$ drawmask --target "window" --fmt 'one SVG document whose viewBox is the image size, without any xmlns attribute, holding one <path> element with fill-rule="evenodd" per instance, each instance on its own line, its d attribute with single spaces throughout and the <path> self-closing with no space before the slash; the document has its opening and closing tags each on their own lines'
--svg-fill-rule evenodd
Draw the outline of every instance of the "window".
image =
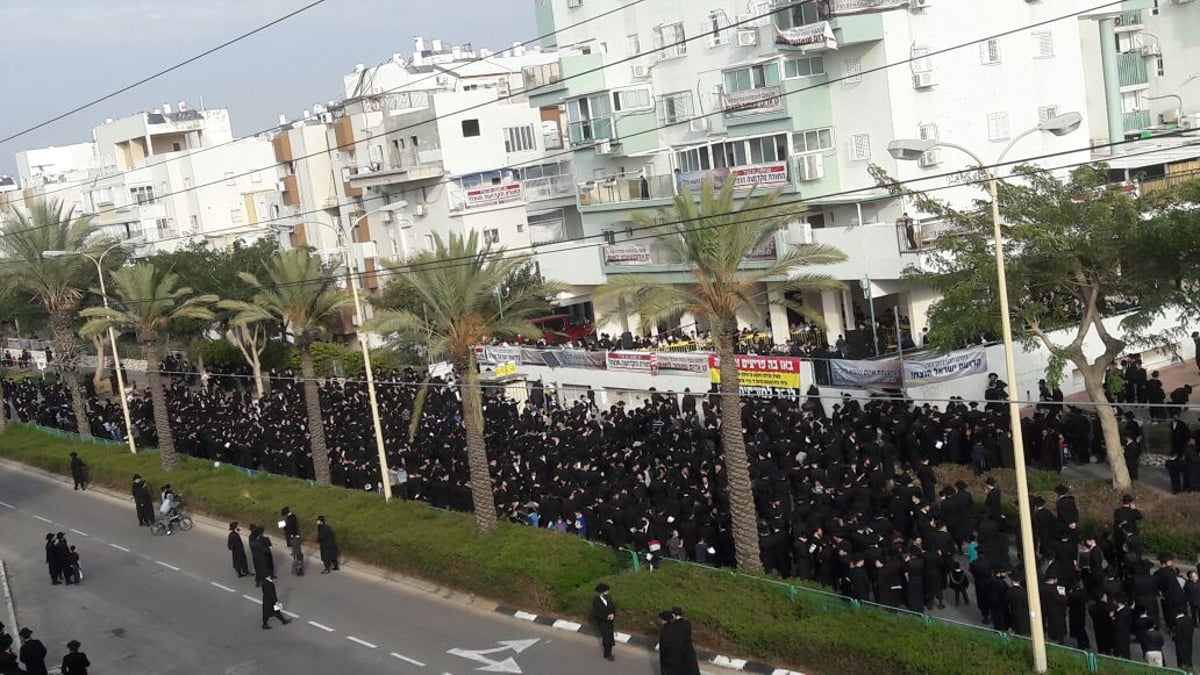
<svg viewBox="0 0 1200 675">
<path fill-rule="evenodd" d="M 181 144 L 176 142 L 177 143 L 173 143 L 173 151 L 177 152 L 181 151 L 182 147 Z"/>
<path fill-rule="evenodd" d="M 1053 34 L 1048 31 L 1038 31 L 1031 33 L 1033 52 L 1034 59 L 1045 59 L 1054 57 L 1054 53 Z"/>
<path fill-rule="evenodd" d="M 1164 61 L 1163 56 L 1160 54 L 1156 56 L 1156 73 L 1158 77 L 1165 77 L 1165 72 Z"/>
<path fill-rule="evenodd" d="M 862 62 L 860 57 L 850 57 L 845 60 L 843 69 L 844 73 L 843 84 L 846 85 L 861 83 L 863 78 L 862 75 Z"/>
<path fill-rule="evenodd" d="M 869 134 L 861 133 L 852 135 L 849 140 L 850 156 L 851 161 L 869 161 L 872 156 L 871 142 Z"/>
<path fill-rule="evenodd" d="M 724 86 L 726 92 L 744 91 L 769 86 L 778 85 L 780 82 L 778 62 L 772 62 L 724 72 Z"/>
<path fill-rule="evenodd" d="M 583 98 L 567 100 L 568 134 L 571 142 L 576 145 L 588 142 L 613 138 L 613 128 L 611 116 L 612 97 L 605 93 Z"/>
<path fill-rule="evenodd" d="M 1151 10 L 1151 15 L 1155 16 L 1159 15 L 1160 11 L 1159 4 L 1159 0 L 1153 0 L 1153 6 Z"/>
<path fill-rule="evenodd" d="M 793 133 L 793 146 L 797 154 L 802 154 L 828 151 L 834 149 L 832 128 L 823 128 Z"/>
<path fill-rule="evenodd" d="M 774 15 L 776 27 L 783 30 L 819 22 L 829 18 L 828 2 L 795 2 L 789 7 L 781 11 L 777 10 Z M 786 3 L 776 1 L 775 7 Z M 772 11 L 769 6 L 766 11 Z"/>
<path fill-rule="evenodd" d="M 500 242 L 499 231 L 497 228 L 489 228 L 483 230 L 483 240 L 485 245 L 495 245 Z"/>
<path fill-rule="evenodd" d="M 1131 113 L 1149 110 L 1150 104 L 1146 91 L 1141 91 L 1125 92 L 1121 93 L 1122 113 Z"/>
<path fill-rule="evenodd" d="M 979 45 L 981 63 L 985 65 L 992 65 L 1001 63 L 1001 54 L 998 39 L 994 38 L 987 40 Z"/>
<path fill-rule="evenodd" d="M 676 152 L 676 166 L 683 172 L 687 173 L 786 161 L 790 154 L 787 134 L 775 134 L 775 135 L 727 141 Z"/>
<path fill-rule="evenodd" d="M 919 125 L 919 138 L 923 140 L 931 140 L 935 141 L 939 140 L 939 134 L 938 125 L 931 123 Z"/>
<path fill-rule="evenodd" d="M 155 220 L 156 226 L 156 230 L 159 238 L 164 238 L 169 237 L 171 233 L 170 228 L 170 220 L 166 218 L 160 218 Z"/>
<path fill-rule="evenodd" d="M 139 206 L 155 203 L 154 190 L 152 186 L 138 186 L 130 189 L 131 202 Z"/>
<path fill-rule="evenodd" d="M 630 56 L 635 56 L 641 54 L 640 39 L 637 33 L 627 35 L 627 51 Z"/>
<path fill-rule="evenodd" d="M 933 68 L 932 59 L 929 55 L 931 50 L 926 46 L 915 46 L 910 50 L 911 64 L 911 69 L 913 73 L 921 73 L 932 72 Z"/>
<path fill-rule="evenodd" d="M 461 123 L 462 133 L 464 138 L 471 137 L 479 137 L 481 134 L 479 119 L 464 119 Z"/>
<path fill-rule="evenodd" d="M 1059 106 L 1055 105 L 1051 105 L 1049 106 L 1041 106 L 1038 110 L 1038 116 L 1039 122 L 1045 122 L 1058 116 Z"/>
<path fill-rule="evenodd" d="M 665 95 L 661 98 L 659 107 L 660 121 L 664 124 L 672 124 L 689 120 L 693 115 L 693 97 L 691 91 L 683 91 Z"/>
<path fill-rule="evenodd" d="M 707 44 L 711 47 L 719 46 L 726 43 L 729 32 L 728 28 L 731 22 L 723 9 L 711 10 L 706 16 L 703 23 L 707 37 Z"/>
<path fill-rule="evenodd" d="M 243 213 L 241 209 L 234 208 L 230 212 L 230 220 L 232 224 L 241 224 L 243 221 Z"/>
<path fill-rule="evenodd" d="M 510 127 L 504 129 L 505 145 L 505 149 L 507 153 L 535 150 L 536 146 L 533 125 L 527 125 L 520 127 Z"/>
<path fill-rule="evenodd" d="M 225 185 L 230 186 L 235 186 L 236 184 L 235 172 L 224 172 Z"/>
<path fill-rule="evenodd" d="M 423 238 L 424 242 L 424 247 L 426 251 L 431 252 L 435 251 L 435 242 L 433 234 L 425 234 Z"/>
<path fill-rule="evenodd" d="M 666 24 L 654 28 L 654 35 L 655 49 L 660 59 L 666 59 L 684 56 L 687 50 L 687 46 L 683 22 Z"/>
<path fill-rule="evenodd" d="M 192 232 L 199 232 L 199 219 L 198 215 L 189 215 L 189 227 Z"/>
<path fill-rule="evenodd" d="M 1009 118 L 1008 113 L 1004 112 L 993 113 L 988 114 L 986 119 L 987 123 L 988 138 L 992 141 L 1002 141 L 1010 138 L 1009 127 Z"/>
<path fill-rule="evenodd" d="M 638 88 L 632 89 L 613 91 L 612 96 L 613 104 L 612 108 L 614 112 L 635 110 L 640 109 L 648 109 L 652 107 L 652 97 L 650 88 Z"/>
<path fill-rule="evenodd" d="M 789 79 L 794 78 L 806 77 L 816 75 L 821 75 L 825 73 L 824 60 L 821 56 L 813 56 L 811 57 L 802 57 L 790 58 L 784 61 L 784 77 Z"/>
</svg>

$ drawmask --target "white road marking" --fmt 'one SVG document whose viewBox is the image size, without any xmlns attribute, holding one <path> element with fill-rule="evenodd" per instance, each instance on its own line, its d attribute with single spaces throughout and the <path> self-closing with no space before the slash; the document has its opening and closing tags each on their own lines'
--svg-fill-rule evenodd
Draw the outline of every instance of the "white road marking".
<svg viewBox="0 0 1200 675">
<path fill-rule="evenodd" d="M 53 524 L 53 521 L 49 519 L 39 515 L 35 514 L 31 514 L 34 518 L 44 522 L 46 523 Z"/>
<path fill-rule="evenodd" d="M 242 597 L 248 600 L 257 604 L 262 605 L 262 600 L 248 595 L 243 594 Z"/>
<path fill-rule="evenodd" d="M 619 632 L 615 632 L 614 635 L 615 640 L 620 643 L 627 643 L 631 641 L 632 636 L 629 634 Z"/>
<path fill-rule="evenodd" d="M 307 622 L 310 625 L 320 629 L 326 632 L 334 632 L 334 628 L 329 627 L 311 620 Z"/>
<path fill-rule="evenodd" d="M 555 621 L 552 626 L 557 629 L 575 632 L 579 631 L 582 626 L 578 623 L 559 619 Z"/>
<path fill-rule="evenodd" d="M 520 619 L 528 621 L 535 621 L 538 615 L 522 611 L 517 611 L 514 615 L 514 617 Z"/>
<path fill-rule="evenodd" d="M 347 639 L 360 645 L 372 649 L 376 649 L 377 645 L 371 643 L 358 638 L 354 636 L 347 636 Z"/>
<path fill-rule="evenodd" d="M 16 508 L 14 506 L 6 502 L 0 502 L 0 506 L 2 506 L 6 508 L 12 509 Z"/>
<path fill-rule="evenodd" d="M 174 571 L 180 571 L 180 568 L 176 566 L 170 564 L 159 560 L 155 560 L 154 562 L 159 565 L 166 568 L 170 569 Z"/>
<path fill-rule="evenodd" d="M 120 545 L 113 543 L 109 543 L 109 546 L 115 548 L 124 552 L 129 553 L 130 549 Z"/>
<path fill-rule="evenodd" d="M 293 619 L 297 619 L 300 618 L 300 615 L 286 610 L 282 610 L 282 613 Z"/>
<path fill-rule="evenodd" d="M 89 537 L 90 535 L 77 529 L 71 528 L 70 531 L 75 534 L 77 534 L 84 537 Z"/>
<path fill-rule="evenodd" d="M 426 664 L 416 660 L 400 654 L 393 652 L 391 654 L 393 657 L 419 667 L 425 667 Z"/>
<path fill-rule="evenodd" d="M 228 587 L 216 582 L 210 582 L 212 586 L 230 593 L 236 593 L 235 589 Z"/>
</svg>

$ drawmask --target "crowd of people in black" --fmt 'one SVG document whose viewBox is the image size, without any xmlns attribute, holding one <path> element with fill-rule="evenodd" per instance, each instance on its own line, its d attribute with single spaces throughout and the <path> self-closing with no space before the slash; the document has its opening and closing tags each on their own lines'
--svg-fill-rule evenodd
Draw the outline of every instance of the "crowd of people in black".
<svg viewBox="0 0 1200 675">
<path fill-rule="evenodd" d="M 1148 660 L 1163 629 L 1172 630 L 1181 664 L 1189 656 L 1194 605 L 1177 602 L 1184 594 L 1200 602 L 1196 586 L 1167 585 L 1167 572 L 1155 572 L 1152 598 L 1142 557 L 1136 507 L 1130 503 L 1119 508 L 1111 536 L 1092 539 L 1080 534 L 1069 491 L 1061 487 L 1055 515 L 1040 503 L 1033 519 L 1039 540 L 1039 579 L 1022 579 L 1013 557 L 1013 523 L 1003 512 L 998 486 L 985 475 L 992 468 L 1012 466 L 1014 449 L 1007 422 L 1007 385 L 992 375 L 982 403 L 954 401 L 942 408 L 893 397 L 856 399 L 846 395 L 831 409 L 815 385 L 802 400 L 745 399 L 742 414 L 756 502 L 762 563 L 780 577 L 813 580 L 858 600 L 917 611 L 943 605 L 947 588 L 959 598 L 971 584 L 982 619 L 1000 631 L 1029 632 L 1023 584 L 1037 584 L 1043 592 L 1047 632 L 1053 640 L 1092 645 L 1084 626 L 1091 621 L 1097 651 L 1128 657 L 1131 636 L 1138 636 Z M 649 391 L 641 405 L 616 404 L 601 411 L 590 397 L 561 402 L 536 385 L 523 404 L 506 398 L 498 391 L 485 393 L 484 419 L 496 503 L 507 518 L 533 526 L 555 529 L 637 552 L 654 568 L 671 558 L 713 565 L 734 565 L 732 525 L 719 432 L 719 397 Z M 391 476 L 379 475 L 365 385 L 355 380 L 326 380 L 319 387 L 334 484 L 375 492 L 388 479 L 399 496 L 450 509 L 469 510 L 472 504 L 458 391 L 438 379 L 429 384 L 416 425 L 419 374 L 410 371 L 379 375 L 377 385 Z M 167 397 L 177 450 L 193 456 L 300 478 L 312 478 L 301 382 L 291 372 L 271 373 L 270 393 L 255 401 L 247 379 L 214 375 L 204 381 L 172 378 Z M 1035 415 L 1023 420 L 1027 460 L 1045 468 L 1061 468 L 1063 461 L 1106 461 L 1102 435 L 1095 417 L 1065 405 L 1051 392 Z M 68 429 L 73 422 L 62 387 L 32 379 L 5 385 L 18 417 Z M 154 443 L 149 396 L 137 391 L 131 406 L 142 445 Z M 939 484 L 934 467 L 945 462 L 976 467 L 979 483 Z M 90 398 L 92 427 L 103 430 L 120 413 L 114 404 Z M 1195 460 L 1198 435 L 1176 416 L 1182 453 Z M 1131 417 L 1123 428 L 1126 443 L 1141 450 L 1140 424 Z M 973 490 L 984 490 L 982 517 L 975 516 Z"/>
</svg>

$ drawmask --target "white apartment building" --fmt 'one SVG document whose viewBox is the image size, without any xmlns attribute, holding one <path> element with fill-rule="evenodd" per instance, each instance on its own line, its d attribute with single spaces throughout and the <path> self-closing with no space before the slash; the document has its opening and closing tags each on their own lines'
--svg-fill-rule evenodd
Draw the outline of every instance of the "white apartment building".
<svg viewBox="0 0 1200 675">
<path fill-rule="evenodd" d="M 612 10 L 621 0 L 536 0 L 539 26 L 554 27 L 561 48 L 558 64 L 528 71 L 532 106 L 565 106 L 569 146 L 576 151 L 576 198 L 584 235 L 608 240 L 605 246 L 581 248 L 577 242 L 540 256 L 543 275 L 570 283 L 575 297 L 584 298 L 613 275 L 635 273 L 687 281 L 687 272 L 651 242 L 634 238 L 632 213 L 668 206 L 681 184 L 695 185 L 708 177 L 762 190 L 781 189 L 783 202 L 803 202 L 808 210 L 761 256 L 769 258 L 782 246 L 812 242 L 834 245 L 850 256 L 848 262 L 822 270 L 844 281 L 849 290 L 799 298 L 824 316 L 831 339 L 849 333 L 872 302 L 879 317 L 898 309 L 919 336 L 935 294 L 900 282 L 906 267 L 923 264 L 926 245 L 947 230 L 877 189 L 867 169 L 876 163 L 893 176 L 963 205 L 980 194 L 972 188 L 954 186 L 952 174 L 976 162 L 947 148 L 927 152 L 919 162 L 897 162 L 886 151 L 892 139 L 938 139 L 968 147 L 991 163 L 1013 137 L 1056 115 L 1088 108 L 1078 19 L 1026 27 L 1089 6 L 1088 2 L 964 2 L 889 0 L 752 1 L 738 0 L 651 0 L 575 28 L 569 26 Z M 1033 134 L 1020 140 L 1009 160 L 1066 152 L 1045 162 L 1052 165 L 1089 160 L 1087 119 L 1080 131 L 1067 137 Z M 741 317 L 745 324 L 769 325 L 779 343 L 797 319 L 779 307 L 761 307 L 758 315 Z M 906 212 L 916 220 L 913 243 L 898 222 Z M 599 329 L 616 335 L 627 326 L 613 322 Z M 615 307 L 592 307 L 591 314 L 612 316 Z"/>
<path fill-rule="evenodd" d="M 1127 3 L 1109 14 L 1096 17 L 1095 25 L 1082 32 L 1083 51 L 1089 56 L 1085 72 L 1087 88 L 1093 95 L 1088 98 L 1088 114 L 1092 120 L 1096 146 L 1107 144 L 1110 138 L 1120 139 L 1183 129 L 1200 129 L 1200 41 L 1195 37 L 1200 29 L 1200 3 L 1193 0 L 1143 0 Z"/>
<path fill-rule="evenodd" d="M 13 213 L 22 205 L 21 193 L 20 186 L 16 178 L 6 175 L 0 175 L 0 222 Z"/>
<path fill-rule="evenodd" d="M 43 198 L 60 201 L 66 208 L 74 207 L 76 213 L 82 213 L 84 206 L 81 187 L 87 179 L 90 171 L 96 166 L 95 143 L 80 143 L 64 146 L 49 147 L 18 152 L 15 156 L 20 186 L 26 199 L 36 199 Z"/>
</svg>

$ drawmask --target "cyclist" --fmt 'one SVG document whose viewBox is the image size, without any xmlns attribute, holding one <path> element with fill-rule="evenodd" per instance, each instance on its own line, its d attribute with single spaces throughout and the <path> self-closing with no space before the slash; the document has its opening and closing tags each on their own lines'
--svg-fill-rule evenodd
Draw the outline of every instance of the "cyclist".
<svg viewBox="0 0 1200 675">
<path fill-rule="evenodd" d="M 160 513 L 165 523 L 168 535 L 172 535 L 175 525 L 179 520 L 181 503 L 180 499 L 168 483 L 162 487 Z"/>
</svg>

